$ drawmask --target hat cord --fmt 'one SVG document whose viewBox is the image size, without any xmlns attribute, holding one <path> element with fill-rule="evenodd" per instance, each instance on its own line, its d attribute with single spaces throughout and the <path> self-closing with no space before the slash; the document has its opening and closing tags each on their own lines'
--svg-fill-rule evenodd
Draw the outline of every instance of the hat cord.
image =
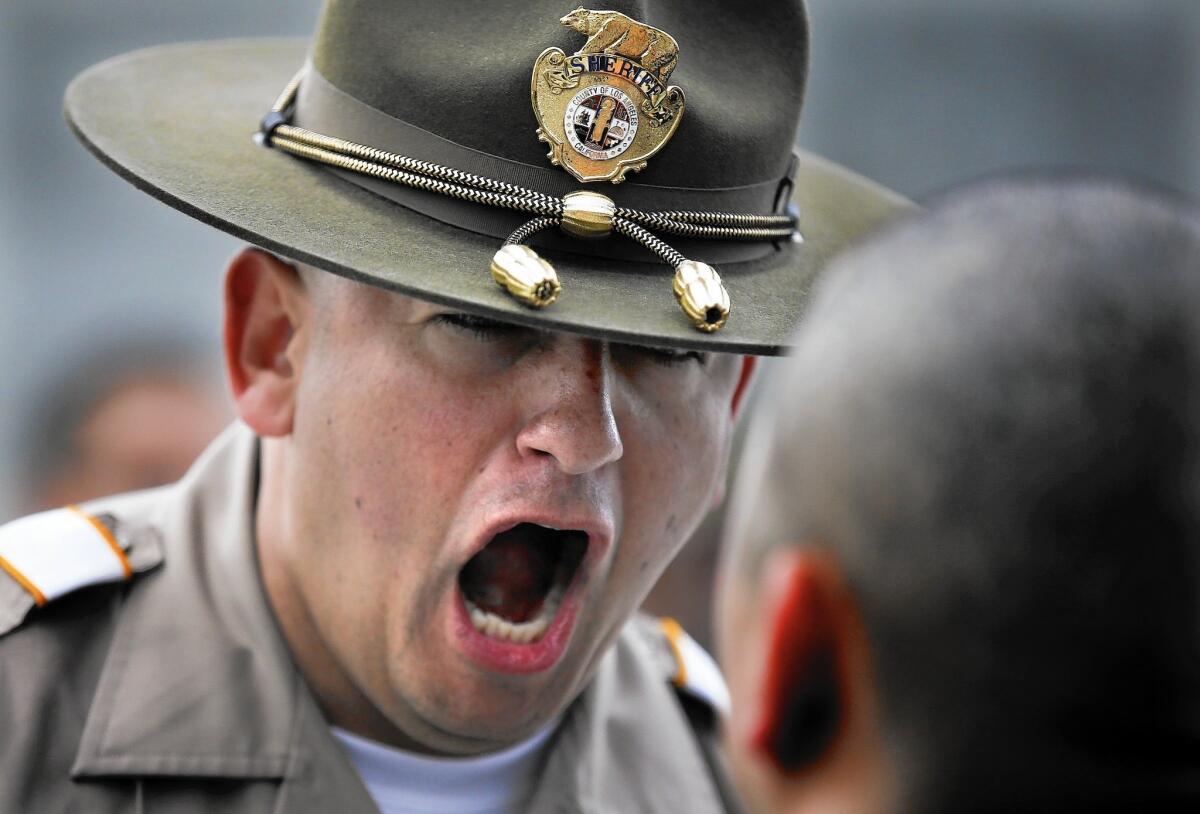
<svg viewBox="0 0 1200 814">
<path fill-rule="evenodd" d="M 534 307 L 547 307 L 562 290 L 553 267 L 522 243 L 554 225 L 577 237 L 603 237 L 615 230 L 639 243 L 675 269 L 673 289 L 678 303 L 695 328 L 709 333 L 720 329 L 729 317 L 729 297 L 720 277 L 712 266 L 688 258 L 650 232 L 648 228 L 688 238 L 749 241 L 799 239 L 797 216 L 693 211 L 646 212 L 616 205 L 610 198 L 595 192 L 574 192 L 560 198 L 521 186 L 310 131 L 290 123 L 303 70 L 290 81 L 260 125 L 261 143 L 296 156 L 356 173 L 463 200 L 538 215 L 511 233 L 491 262 L 491 273 L 496 282 L 521 302 Z"/>
</svg>

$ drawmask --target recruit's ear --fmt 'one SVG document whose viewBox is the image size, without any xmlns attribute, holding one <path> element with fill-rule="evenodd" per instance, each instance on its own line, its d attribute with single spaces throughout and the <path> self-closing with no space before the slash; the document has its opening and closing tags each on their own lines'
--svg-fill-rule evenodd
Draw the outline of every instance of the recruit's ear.
<svg viewBox="0 0 1200 814">
<path fill-rule="evenodd" d="M 225 283 L 224 351 L 228 378 L 239 416 L 259 435 L 269 437 L 286 435 L 291 432 L 298 375 L 295 338 L 307 322 L 309 307 L 302 280 L 294 267 L 261 250 L 246 248 L 234 257 L 227 269 Z"/>
<path fill-rule="evenodd" d="M 771 764 L 778 773 L 791 774 L 817 763 L 830 752 L 843 725 L 848 706 L 842 672 L 844 665 L 845 610 L 833 567 L 823 557 L 793 548 L 772 558 L 764 570 L 764 620 L 768 631 L 765 663 L 758 686 L 757 720 L 752 722 L 750 747 L 758 758 Z"/>
<path fill-rule="evenodd" d="M 764 799 L 771 800 L 778 810 L 870 813 L 894 811 L 894 775 L 883 745 L 875 695 L 872 659 L 856 600 L 832 554 L 818 546 L 797 546 L 775 551 L 761 567 L 758 605 L 767 636 L 763 670 L 749 690 L 756 695 L 746 707 L 750 714 L 739 750 L 748 757 Z"/>
</svg>

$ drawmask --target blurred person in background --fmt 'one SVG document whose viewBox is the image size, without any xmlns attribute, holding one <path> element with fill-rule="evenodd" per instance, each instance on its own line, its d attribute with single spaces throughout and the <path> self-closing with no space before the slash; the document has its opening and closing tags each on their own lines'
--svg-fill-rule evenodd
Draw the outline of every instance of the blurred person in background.
<svg viewBox="0 0 1200 814">
<path fill-rule="evenodd" d="M 52 373 L 50 381 L 34 401 L 22 438 L 24 452 L 18 480 L 25 490 L 24 511 L 28 513 L 86 501 L 103 496 L 175 482 L 229 421 L 230 413 L 223 400 L 215 352 L 207 359 L 199 343 L 171 337 L 140 334 L 101 342 Z"/>
<path fill-rule="evenodd" d="M 807 5 L 822 46 L 815 50 L 801 136 L 803 146 L 834 158 L 920 202 L 951 185 L 1003 171 L 1071 167 L 1138 177 L 1197 197 L 1200 192 L 1200 65 L 1194 44 L 1200 40 L 1200 4 L 1190 0 L 1097 3 L 1092 0 L 1011 0 L 1001 3 L 972 0 L 902 3 L 891 0 L 813 0 Z M 713 567 L 721 518 L 719 508 L 666 571 L 646 602 L 655 614 L 677 616 L 698 641 L 707 643 Z"/>
<path fill-rule="evenodd" d="M 998 181 L 951 196 L 927 214 L 887 230 L 835 263 L 753 427 L 733 501 L 720 607 L 720 648 L 734 700 L 730 739 L 743 789 L 770 812 L 1196 811 L 1200 806 L 1200 220 L 1193 206 L 1115 182 L 1079 179 Z"/>
</svg>

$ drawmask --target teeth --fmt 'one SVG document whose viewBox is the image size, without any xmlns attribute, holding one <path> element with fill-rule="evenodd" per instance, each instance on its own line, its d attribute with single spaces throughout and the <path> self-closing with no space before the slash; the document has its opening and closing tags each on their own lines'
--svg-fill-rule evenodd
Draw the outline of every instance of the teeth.
<svg viewBox="0 0 1200 814">
<path fill-rule="evenodd" d="M 538 640 L 544 635 L 555 615 L 563 595 L 563 588 L 556 586 L 549 592 L 537 617 L 524 623 L 513 623 L 497 615 L 479 608 L 464 596 L 464 600 L 473 625 L 480 632 L 492 638 L 520 643 L 528 643 Z"/>
</svg>

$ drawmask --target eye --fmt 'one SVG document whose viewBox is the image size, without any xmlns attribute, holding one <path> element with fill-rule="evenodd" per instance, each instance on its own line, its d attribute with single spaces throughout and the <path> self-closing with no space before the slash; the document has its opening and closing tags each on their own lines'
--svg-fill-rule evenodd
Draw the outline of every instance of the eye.
<svg viewBox="0 0 1200 814">
<path fill-rule="evenodd" d="M 448 312 L 439 314 L 433 317 L 434 322 L 451 327 L 454 330 L 469 334 L 480 340 L 495 340 L 519 335 L 528 330 L 511 324 L 488 318 L 460 312 Z"/>
<path fill-rule="evenodd" d="M 673 367 L 693 363 L 703 366 L 708 364 L 711 354 L 699 351 L 648 346 L 640 346 L 630 345 L 626 347 L 628 352 L 661 365 Z"/>
</svg>

